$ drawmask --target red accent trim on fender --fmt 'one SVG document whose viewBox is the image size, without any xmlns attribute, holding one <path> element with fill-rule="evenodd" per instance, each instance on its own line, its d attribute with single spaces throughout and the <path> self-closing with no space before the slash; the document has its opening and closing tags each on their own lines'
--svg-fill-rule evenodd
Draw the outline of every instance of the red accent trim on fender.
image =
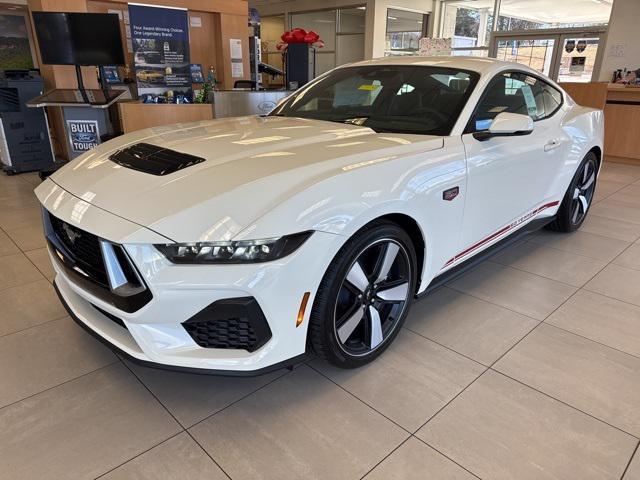
<svg viewBox="0 0 640 480">
<path fill-rule="evenodd" d="M 505 233 L 520 225 L 523 225 L 525 221 L 531 219 L 536 215 L 544 210 L 555 206 L 559 204 L 559 201 L 554 201 L 541 206 L 494 233 L 482 240 L 474 244 L 456 255 L 444 264 L 443 269 L 475 250 Z"/>
</svg>

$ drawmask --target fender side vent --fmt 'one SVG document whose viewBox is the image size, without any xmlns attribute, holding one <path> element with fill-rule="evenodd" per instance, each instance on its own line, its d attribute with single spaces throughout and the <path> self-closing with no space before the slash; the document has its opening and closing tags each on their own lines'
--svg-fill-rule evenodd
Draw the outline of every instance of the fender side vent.
<svg viewBox="0 0 640 480">
<path fill-rule="evenodd" d="M 203 158 L 145 143 L 138 143 L 117 151 L 109 157 L 110 160 L 124 167 L 143 172 L 159 176 L 164 176 L 197 164 L 203 162 Z"/>
</svg>

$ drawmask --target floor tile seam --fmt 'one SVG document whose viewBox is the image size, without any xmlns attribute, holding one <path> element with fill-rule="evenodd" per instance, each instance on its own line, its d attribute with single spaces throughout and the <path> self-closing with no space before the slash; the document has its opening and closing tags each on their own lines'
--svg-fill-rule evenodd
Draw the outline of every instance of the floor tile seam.
<svg viewBox="0 0 640 480">
<path fill-rule="evenodd" d="M 633 438 L 637 441 L 640 441 L 640 435 L 636 435 L 627 431 L 620 427 L 612 424 L 580 408 L 554 396 L 536 387 L 531 385 L 520 379 L 514 377 L 500 370 L 495 369 L 494 367 L 490 367 L 489 370 L 511 380 L 536 392 L 543 395 L 548 398 L 558 402 L 597 421 Z"/>
</svg>

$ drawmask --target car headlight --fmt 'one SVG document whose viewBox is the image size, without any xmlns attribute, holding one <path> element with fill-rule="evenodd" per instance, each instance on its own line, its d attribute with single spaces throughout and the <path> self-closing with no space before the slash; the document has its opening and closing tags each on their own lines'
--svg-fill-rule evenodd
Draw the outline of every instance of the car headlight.
<svg viewBox="0 0 640 480">
<path fill-rule="evenodd" d="M 280 237 L 256 240 L 226 241 L 187 243 L 156 244 L 154 245 L 170 262 L 178 264 L 222 264 L 255 263 L 273 261 L 289 255 L 301 246 L 311 235 L 312 231 L 294 234 Z"/>
</svg>

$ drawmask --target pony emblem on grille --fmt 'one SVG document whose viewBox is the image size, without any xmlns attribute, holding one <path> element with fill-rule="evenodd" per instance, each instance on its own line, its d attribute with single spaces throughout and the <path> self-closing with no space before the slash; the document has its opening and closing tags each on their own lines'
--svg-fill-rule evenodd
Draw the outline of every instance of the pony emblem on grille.
<svg viewBox="0 0 640 480">
<path fill-rule="evenodd" d="M 77 239 L 81 236 L 81 233 L 73 231 L 68 224 L 64 223 L 62 227 L 67 237 L 71 243 L 73 245 Z"/>
</svg>

